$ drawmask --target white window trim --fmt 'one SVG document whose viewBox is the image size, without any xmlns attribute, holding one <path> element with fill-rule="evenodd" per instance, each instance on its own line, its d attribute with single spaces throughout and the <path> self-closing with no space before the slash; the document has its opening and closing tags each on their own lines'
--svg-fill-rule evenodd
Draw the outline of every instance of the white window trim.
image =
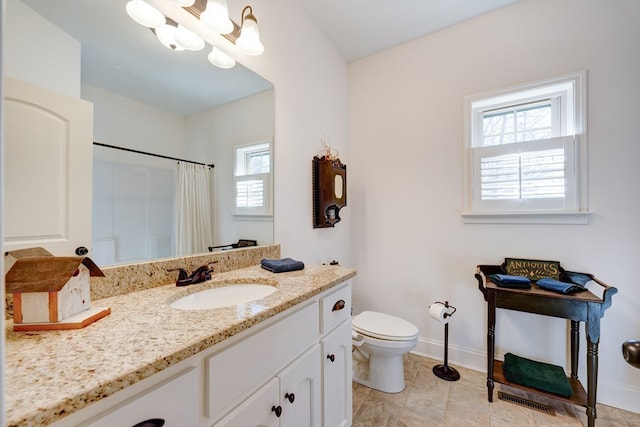
<svg viewBox="0 0 640 427">
<path fill-rule="evenodd" d="M 477 173 L 480 169 L 480 163 L 482 158 L 498 156 L 502 154 L 516 155 L 516 153 L 524 152 L 529 153 L 553 149 L 563 149 L 572 155 L 565 157 L 564 169 L 565 175 L 565 188 L 570 188 L 569 197 L 562 199 L 546 199 L 540 204 L 536 199 L 535 209 L 530 207 L 532 199 L 506 200 L 478 200 L 473 203 L 478 207 L 478 212 L 501 212 L 497 209 L 490 209 L 497 204 L 504 207 L 508 205 L 512 212 L 528 211 L 533 212 L 549 212 L 553 211 L 572 212 L 578 211 L 576 191 L 577 191 L 577 174 L 575 170 L 575 163 L 570 160 L 575 159 L 577 142 L 576 137 L 574 135 L 531 141 L 514 144 L 495 145 L 475 148 L 472 155 L 473 161 L 473 173 Z M 474 195 L 479 195 L 481 191 L 479 177 L 473 179 Z M 515 153 L 513 148 L 517 149 Z"/>
<path fill-rule="evenodd" d="M 463 112 L 464 139 L 463 144 L 463 210 L 461 214 L 463 223 L 563 224 L 587 224 L 590 213 L 587 208 L 587 131 L 586 120 L 587 116 L 586 105 L 586 70 L 575 73 L 502 89 L 464 97 Z M 472 105 L 480 100 L 502 96 L 507 96 L 516 92 L 530 91 L 533 97 L 537 88 L 570 81 L 574 82 L 575 110 L 571 115 L 574 122 L 576 137 L 575 147 L 577 164 L 575 166 L 576 179 L 574 184 L 578 186 L 577 199 L 574 210 L 525 211 L 507 212 L 500 212 L 474 211 L 473 206 L 474 185 L 472 140 L 475 122 L 472 117 Z"/>
<path fill-rule="evenodd" d="M 234 163 L 233 174 L 233 202 L 234 210 L 232 215 L 235 220 L 262 220 L 267 221 L 272 219 L 273 215 L 272 189 L 273 187 L 273 158 L 272 143 L 269 141 L 258 141 L 258 142 L 236 145 L 233 148 L 233 159 Z M 236 175 L 238 158 L 238 152 L 249 147 L 259 146 L 261 145 L 267 145 L 269 150 L 269 157 L 270 163 L 269 168 L 269 172 L 265 174 L 240 175 Z M 236 193 L 238 178 L 247 179 L 252 177 L 257 179 L 261 176 L 265 184 L 264 189 L 264 196 L 265 204 L 261 207 L 238 207 L 236 203 L 237 195 Z"/>
</svg>

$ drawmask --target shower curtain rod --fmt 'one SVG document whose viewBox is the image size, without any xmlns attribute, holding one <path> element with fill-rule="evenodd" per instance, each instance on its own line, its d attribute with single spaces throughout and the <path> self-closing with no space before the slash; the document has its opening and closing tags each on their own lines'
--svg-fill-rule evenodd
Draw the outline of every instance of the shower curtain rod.
<svg viewBox="0 0 640 427">
<path fill-rule="evenodd" d="M 163 155 L 151 153 L 123 147 L 115 146 L 94 141 L 93 145 L 101 146 L 103 147 L 125 151 L 145 155 L 183 162 L 207 166 L 211 168 L 215 167 L 213 163 L 209 164 L 187 160 Z"/>
</svg>

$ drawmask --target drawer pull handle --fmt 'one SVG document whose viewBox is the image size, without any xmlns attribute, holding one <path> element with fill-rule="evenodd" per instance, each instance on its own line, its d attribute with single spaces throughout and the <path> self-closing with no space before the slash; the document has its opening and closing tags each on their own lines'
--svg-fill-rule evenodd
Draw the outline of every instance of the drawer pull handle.
<svg viewBox="0 0 640 427">
<path fill-rule="evenodd" d="M 328 358 L 331 362 L 335 362 L 335 355 L 333 354 L 329 354 L 328 356 L 327 354 L 327 360 Z"/>
<path fill-rule="evenodd" d="M 131 427 L 160 427 L 164 426 L 166 420 L 162 419 L 157 419 L 153 418 L 155 419 L 149 419 L 136 424 Z"/>
<path fill-rule="evenodd" d="M 276 408 L 276 406 L 272 406 L 272 411 L 275 412 L 276 417 L 280 417 L 282 413 L 282 408 L 279 404 Z"/>
<path fill-rule="evenodd" d="M 346 304 L 344 300 L 338 300 L 334 305 L 332 311 L 338 311 L 344 309 Z"/>
<path fill-rule="evenodd" d="M 286 393 L 285 395 L 285 399 L 288 399 L 290 403 L 294 403 L 295 397 L 294 393 Z"/>
</svg>

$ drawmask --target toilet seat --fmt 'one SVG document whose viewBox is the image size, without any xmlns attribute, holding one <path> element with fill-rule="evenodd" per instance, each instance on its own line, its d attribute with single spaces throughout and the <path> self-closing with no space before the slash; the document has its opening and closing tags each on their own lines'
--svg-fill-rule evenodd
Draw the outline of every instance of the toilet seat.
<svg viewBox="0 0 640 427">
<path fill-rule="evenodd" d="M 382 313 L 370 311 L 365 311 L 352 318 L 352 326 L 355 331 L 363 335 L 383 340 L 394 341 L 410 341 L 415 339 L 418 334 L 418 328 L 411 323 L 403 319 L 390 315 Z"/>
</svg>

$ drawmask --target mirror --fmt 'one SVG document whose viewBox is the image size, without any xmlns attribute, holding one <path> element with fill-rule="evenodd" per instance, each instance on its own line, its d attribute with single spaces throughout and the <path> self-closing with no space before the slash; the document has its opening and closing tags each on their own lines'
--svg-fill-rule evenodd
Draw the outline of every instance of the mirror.
<svg viewBox="0 0 640 427">
<path fill-rule="evenodd" d="M 342 175 L 335 175 L 334 184 L 334 194 L 336 199 L 342 199 L 343 197 L 343 192 L 344 180 Z"/>
<path fill-rule="evenodd" d="M 8 6 L 20 2 L 81 43 L 81 97 L 94 104 L 94 141 L 112 146 L 215 165 L 212 181 L 213 240 L 208 246 L 230 245 L 241 239 L 255 239 L 260 244 L 273 244 L 273 217 L 234 216 L 233 145 L 268 142 L 273 148 L 274 89 L 271 83 L 239 64 L 231 69 L 216 68 L 206 60 L 211 47 L 208 43 L 202 51 L 172 51 L 161 45 L 151 30 L 134 22 L 125 11 L 126 0 L 8 0 Z M 172 195 L 164 194 L 158 199 L 159 193 L 171 184 L 176 161 L 94 145 L 94 184 L 93 229 L 94 239 L 91 256 L 100 266 L 174 256 L 167 252 L 166 245 L 173 245 L 169 234 L 147 232 L 147 240 L 136 250 L 111 235 L 116 225 L 128 235 L 152 224 L 166 231 L 172 224 L 166 217 L 154 219 L 135 217 L 137 223 L 127 222 L 138 205 L 139 211 L 165 213 L 172 210 Z M 101 184 L 113 190 L 116 182 L 126 193 L 122 198 L 133 199 L 117 217 L 103 214 L 118 204 L 105 201 L 105 190 L 96 191 L 95 186 Z M 243 4 L 228 0 L 232 20 L 236 9 L 241 10 Z M 110 263 L 95 258 L 103 253 L 115 253 Z M 140 183 L 140 177 L 145 177 L 145 182 L 159 184 L 157 192 Z M 45 66 L 35 57 L 24 61 L 39 67 Z M 143 202 L 137 197 L 146 192 L 149 201 Z M 9 16 L 13 7 L 7 7 Z M 10 36 L 5 43 L 11 44 Z"/>
</svg>

